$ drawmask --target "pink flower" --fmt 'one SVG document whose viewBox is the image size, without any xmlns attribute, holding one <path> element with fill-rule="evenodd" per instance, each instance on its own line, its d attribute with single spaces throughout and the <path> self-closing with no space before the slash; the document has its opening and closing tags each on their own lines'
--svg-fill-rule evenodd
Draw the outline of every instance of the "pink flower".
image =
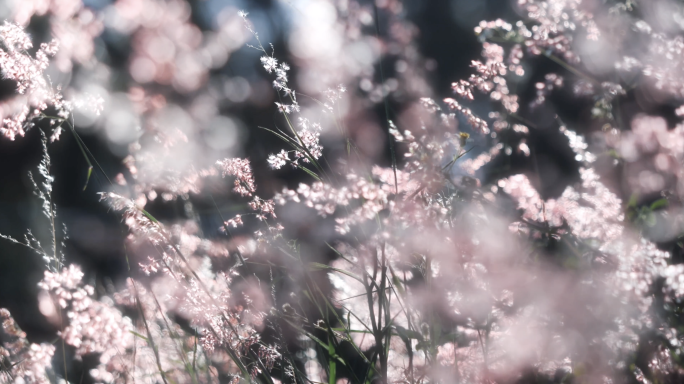
<svg viewBox="0 0 684 384">
<path fill-rule="evenodd" d="M 226 159 L 215 162 L 224 177 L 227 175 L 235 176 L 234 186 L 235 185 L 234 190 L 242 196 L 251 196 L 256 190 L 256 188 L 249 160 L 245 159 L 234 158 L 232 159 Z"/>
</svg>

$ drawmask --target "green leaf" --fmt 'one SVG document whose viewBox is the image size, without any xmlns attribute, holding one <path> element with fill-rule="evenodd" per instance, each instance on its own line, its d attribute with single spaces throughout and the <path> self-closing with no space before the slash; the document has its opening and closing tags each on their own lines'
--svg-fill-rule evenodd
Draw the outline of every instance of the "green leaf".
<svg viewBox="0 0 684 384">
<path fill-rule="evenodd" d="M 282 133 L 282 134 L 268 128 L 259 126 L 258 128 L 263 129 L 273 134 L 278 137 L 282 140 L 290 144 L 294 142 L 294 140 L 288 137 L 286 134 Z"/>
<path fill-rule="evenodd" d="M 663 198 L 662 198 L 658 200 L 657 200 L 650 205 L 650 209 L 652 210 L 656 210 L 660 208 L 668 206 L 669 203 L 667 199 Z"/>
<path fill-rule="evenodd" d="M 336 363 L 335 361 L 331 359 L 328 363 L 329 365 L 329 375 L 328 373 L 329 379 L 329 384 L 335 384 L 336 382 Z"/>
<path fill-rule="evenodd" d="M 296 324 L 286 319 L 283 319 L 294 328 L 298 330 L 304 334 L 319 345 L 327 351 L 329 347 L 329 344 L 324 342 L 309 332 L 308 332 Z M 342 364 L 346 366 L 346 362 L 335 353 L 331 354 L 331 358 L 334 358 Z"/>
<path fill-rule="evenodd" d="M 321 181 L 321 179 L 312 171 L 300 165 L 299 168 L 303 170 L 318 181 Z"/>
<path fill-rule="evenodd" d="M 144 336 L 134 331 L 128 331 L 135 336 L 140 338 L 146 341 L 147 343 L 148 341 L 147 337 Z"/>
<path fill-rule="evenodd" d="M 141 212 L 149 219 L 153 222 L 158 223 L 158 220 L 150 214 L 150 213 L 143 209 L 141 209 Z"/>
<path fill-rule="evenodd" d="M 636 207 L 638 198 L 637 194 L 632 194 L 628 202 L 627 207 Z"/>
<path fill-rule="evenodd" d="M 90 177 L 91 177 L 93 169 L 93 167 L 94 166 L 90 165 L 87 172 L 87 178 L 85 184 L 83 188 L 83 191 L 85 191 L 88 185 Z"/>
</svg>

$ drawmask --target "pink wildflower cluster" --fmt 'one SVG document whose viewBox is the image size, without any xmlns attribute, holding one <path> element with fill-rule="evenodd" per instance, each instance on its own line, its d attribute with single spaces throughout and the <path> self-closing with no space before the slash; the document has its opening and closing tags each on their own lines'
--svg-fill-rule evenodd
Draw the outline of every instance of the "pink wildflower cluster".
<svg viewBox="0 0 684 384">
<path fill-rule="evenodd" d="M 494 22 L 483 22 L 474 30 L 478 34 L 491 34 L 493 29 L 504 35 L 515 34 L 523 38 L 525 47 L 532 53 L 537 55 L 551 51 L 564 57 L 568 62 L 576 63 L 580 60 L 573 50 L 573 39 L 577 29 L 582 27 L 587 39 L 594 40 L 599 39 L 600 31 L 595 21 L 592 13 L 586 10 L 587 6 L 580 0 L 553 0 L 549 1 L 527 0 L 517 0 L 519 7 L 526 12 L 528 18 L 536 22 L 530 29 L 522 21 L 515 24 L 515 29 L 511 24 L 498 20 Z"/>
<path fill-rule="evenodd" d="M 318 159 L 321 157 L 323 147 L 319 144 L 321 127 L 319 123 L 310 123 L 309 120 L 300 116 L 298 124 L 300 128 L 299 130 L 293 127 L 289 119 L 287 119 L 287 123 L 290 127 L 293 135 L 289 137 L 285 134 L 288 139 L 295 143 L 296 150 L 292 151 L 294 159 L 290 159 L 290 152 L 282 150 L 277 154 L 273 154 L 269 155 L 268 160 L 269 165 L 274 169 L 280 169 L 288 163 L 294 167 L 300 166 L 300 162 L 309 163 Z M 288 77 L 287 73 L 291 68 L 285 63 L 278 63 L 277 59 L 271 56 L 261 56 L 261 62 L 267 72 L 270 73 L 275 72 L 276 78 L 273 83 L 274 88 L 284 97 L 288 97 L 292 104 L 284 104 L 279 102 L 275 102 L 279 112 L 286 114 L 299 113 L 301 109 L 296 97 L 296 92 L 288 86 Z M 332 105 L 336 101 L 345 90 L 344 86 L 339 86 L 337 91 L 328 90 L 327 96 Z M 325 106 L 328 110 L 332 110 L 332 106 L 325 104 Z M 264 47 L 257 48 L 265 53 Z"/>
<path fill-rule="evenodd" d="M 336 230 L 343 234 L 350 232 L 352 226 L 373 220 L 379 212 L 392 206 L 388 198 L 390 194 L 394 189 L 393 182 L 386 173 L 380 175 L 384 175 L 384 182 L 379 184 L 371 183 L 355 174 L 347 175 L 348 186 L 336 189 L 325 183 L 315 183 L 310 186 L 306 184 L 301 184 L 296 191 L 285 189 L 274 197 L 275 201 L 282 205 L 288 201 L 301 202 L 306 206 L 314 209 L 323 217 L 334 214 L 337 207 L 347 207 L 348 215 L 336 219 Z M 355 202 L 359 202 L 358 206 L 354 208 Z"/>
<path fill-rule="evenodd" d="M 93 300 L 94 291 L 93 286 L 82 284 L 83 273 L 77 266 L 71 265 L 58 273 L 45 272 L 44 279 L 37 285 L 49 293 L 51 297 L 59 306 L 59 310 L 66 310 L 67 325 L 59 334 L 67 344 L 76 347 L 76 356 L 80 357 L 92 353 L 100 353 L 100 363 L 106 364 L 115 356 L 132 345 L 133 335 L 129 332 L 133 329 L 129 318 L 124 318 L 119 310 L 114 308 L 112 300 Z"/>
<path fill-rule="evenodd" d="M 322 152 L 323 148 L 319 142 L 321 127 L 319 123 L 310 123 L 308 119 L 299 117 L 299 125 L 300 129 L 295 133 L 296 140 L 300 145 L 301 150 L 288 151 L 282 150 L 277 154 L 270 154 L 267 160 L 270 166 L 274 169 L 280 169 L 288 163 L 296 168 L 300 166 L 300 162 L 305 163 L 309 163 L 318 159 L 322 156 Z M 293 152 L 293 158 L 291 158 L 290 152 Z"/>
<path fill-rule="evenodd" d="M 254 301 L 252 297 L 261 295 L 260 289 L 249 284 L 234 290 L 233 278 L 240 275 L 237 270 L 213 271 L 209 257 L 224 258 L 230 254 L 225 248 L 197 236 L 194 225 L 165 227 L 126 199 L 110 194 L 106 197 L 115 209 L 124 210 L 125 221 L 131 232 L 129 239 L 131 250 L 144 250 L 147 243 L 163 251 L 160 257 L 148 257 L 148 261 L 140 263 L 141 270 L 153 278 L 154 284 L 147 289 L 143 283 L 130 280 L 127 287 L 115 295 L 117 304 L 139 309 L 146 323 L 146 334 L 157 344 L 168 344 L 166 351 L 150 343 L 141 358 L 149 361 L 130 361 L 132 353 L 135 360 L 135 350 L 120 351 L 118 355 L 124 364 L 111 360 L 97 370 L 96 375 L 117 381 L 132 377 L 139 377 L 143 374 L 159 375 L 159 365 L 170 367 L 164 375 L 182 381 L 188 379 L 188 373 L 173 362 L 179 360 L 184 361 L 195 360 L 202 364 L 208 364 L 204 357 L 196 356 L 199 351 L 176 346 L 174 340 L 168 338 L 168 332 L 186 343 L 193 342 L 194 336 L 177 327 L 169 330 L 169 314 L 185 317 L 197 331 L 201 349 L 215 360 L 231 361 L 241 365 L 243 360 L 259 356 L 266 367 L 272 368 L 278 356 L 274 347 L 261 343 L 253 328 L 263 327 L 265 304 L 264 299 Z M 260 215 L 273 214 L 273 203 L 255 198 L 250 204 Z M 252 375 L 257 375 L 263 367 L 257 364 L 240 367 Z M 136 366 L 144 368 L 142 373 L 130 371 Z"/>
<path fill-rule="evenodd" d="M 472 74 L 468 80 L 461 80 L 452 84 L 452 90 L 460 97 L 470 101 L 474 99 L 473 91 L 477 89 L 481 92 L 489 95 L 491 100 L 500 103 L 507 113 L 515 113 L 519 110 L 518 96 L 510 93 L 506 76 L 509 69 L 517 76 L 521 76 L 525 73 L 519 65 L 523 53 L 517 45 L 511 50 L 508 65 L 504 57 L 505 51 L 503 47 L 494 43 L 484 42 L 482 56 L 486 59 L 485 63 L 478 61 L 473 61 L 471 66 L 476 70 L 477 74 Z M 486 121 L 474 115 L 470 109 L 463 106 L 451 97 L 443 100 L 451 110 L 458 111 L 464 115 L 469 124 L 484 134 L 489 133 L 489 128 Z M 497 28 L 507 28 L 507 24 L 494 23 Z M 499 128 L 495 122 L 495 129 Z"/>
<path fill-rule="evenodd" d="M 7 309 L 0 308 L 0 319 L 2 326 L 0 330 L 0 380 L 3 382 L 23 382 L 29 384 L 48 384 L 51 382 L 49 376 L 52 369 L 52 358 L 55 351 L 55 346 L 48 344 L 38 344 L 30 343 L 26 338 L 26 333 L 21 330 L 16 323 Z"/>
<path fill-rule="evenodd" d="M 0 28 L 0 40 L 3 44 L 4 49 L 0 49 L 0 68 L 4 77 L 16 82 L 18 95 L 11 100 L 1 105 L 0 116 L 2 122 L 1 133 L 12 141 L 17 135 L 23 136 L 32 123 L 49 105 L 53 105 L 58 111 L 59 118 L 66 118 L 72 108 L 71 104 L 63 100 L 59 90 L 54 91 L 44 73 L 49 64 L 49 58 L 56 54 L 58 46 L 57 41 L 41 45 L 34 58 L 27 52 L 33 45 L 30 39 L 23 29 L 15 24 L 5 21 Z"/>
<path fill-rule="evenodd" d="M 275 103 L 278 108 L 278 111 L 282 113 L 287 114 L 300 111 L 300 107 L 296 97 L 296 92 L 288 87 L 288 76 L 287 72 L 291 69 L 287 63 L 279 63 L 274 57 L 268 56 L 261 56 L 261 62 L 265 70 L 269 73 L 275 73 L 276 78 L 273 82 L 273 86 L 277 91 L 281 92 L 283 96 L 290 98 L 291 104 L 285 104 L 277 102 Z"/>
<path fill-rule="evenodd" d="M 590 169 L 580 169 L 582 184 L 578 192 L 569 186 L 558 200 L 543 201 L 525 175 L 517 175 L 504 179 L 499 180 L 498 186 L 518 201 L 518 207 L 524 211 L 523 217 L 534 222 L 548 223 L 550 225 L 560 227 L 567 224 L 575 235 L 583 238 L 598 239 L 605 243 L 609 242 L 622 234 L 623 226 L 622 201 L 609 191 L 607 187 L 599 181 L 599 177 Z"/>
<path fill-rule="evenodd" d="M 24 53 L 33 47 L 32 41 L 21 27 L 6 21 L 0 28 L 0 34 L 6 50 L 0 53 L 0 65 L 2 65 L 3 73 L 6 78 L 13 80 L 17 82 L 17 92 L 21 94 L 30 93 L 47 87 L 47 83 L 42 74 L 49 64 L 49 57 L 56 55 L 58 48 L 58 42 L 53 40 L 50 44 L 42 44 L 34 59 Z"/>
<path fill-rule="evenodd" d="M 256 190 L 256 188 L 249 160 L 245 159 L 234 158 L 232 159 L 226 159 L 217 161 L 216 165 L 219 169 L 224 177 L 228 175 L 235 176 L 234 186 L 234 191 L 243 196 L 251 196 Z"/>
</svg>

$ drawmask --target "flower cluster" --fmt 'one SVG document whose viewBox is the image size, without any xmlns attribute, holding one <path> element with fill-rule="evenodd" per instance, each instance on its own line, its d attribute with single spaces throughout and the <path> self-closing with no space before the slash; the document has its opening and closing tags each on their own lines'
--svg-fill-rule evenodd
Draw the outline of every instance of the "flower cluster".
<svg viewBox="0 0 684 384">
<path fill-rule="evenodd" d="M 226 159 L 217 161 L 216 165 L 219 169 L 224 177 L 228 175 L 235 176 L 234 186 L 234 191 L 243 196 L 251 196 L 256 191 L 256 187 L 249 160 L 247 159 L 234 158 L 232 159 Z"/>
<path fill-rule="evenodd" d="M 21 330 L 16 323 L 7 309 L 0 308 L 0 320 L 2 327 L 0 330 L 0 381 L 5 382 L 24 382 L 28 384 L 50 384 L 48 374 L 52 369 L 52 360 L 55 350 L 55 346 L 48 344 L 38 344 L 30 343 L 26 338 L 26 333 Z"/>
<path fill-rule="evenodd" d="M 291 100 L 291 104 L 284 104 L 277 102 L 275 103 L 278 108 L 278 111 L 285 114 L 289 114 L 293 112 L 300 112 L 300 107 L 296 98 L 296 92 L 288 87 L 288 75 L 287 73 L 290 69 L 289 65 L 283 62 L 279 64 L 276 58 L 269 56 L 261 56 L 261 62 L 265 70 L 269 73 L 275 72 L 276 78 L 273 82 L 273 86 L 277 91 L 281 92 L 283 96 L 287 97 Z"/>
<path fill-rule="evenodd" d="M 308 119 L 299 117 L 299 130 L 294 131 L 295 140 L 299 145 L 297 146 L 298 150 L 291 151 L 293 156 L 291 159 L 289 151 L 282 150 L 277 154 L 270 154 L 267 160 L 270 166 L 274 169 L 279 169 L 289 163 L 295 168 L 301 166 L 301 163 L 310 163 L 318 159 L 322 156 L 323 147 L 320 143 L 320 136 L 321 126 L 317 123 L 310 123 Z"/>
<path fill-rule="evenodd" d="M 67 344 L 74 346 L 78 357 L 93 353 L 100 353 L 100 363 L 106 364 L 113 358 L 133 344 L 133 335 L 129 332 L 133 329 L 130 319 L 123 317 L 120 311 L 114 308 L 112 300 L 93 300 L 94 290 L 92 286 L 82 284 L 83 273 L 77 266 L 71 265 L 58 273 L 45 272 L 45 276 L 38 285 L 50 294 L 60 307 L 58 310 L 66 309 L 66 316 L 68 323 L 60 335 Z"/>
<path fill-rule="evenodd" d="M 0 28 L 0 40 L 3 44 L 4 49 L 0 49 L 0 68 L 4 77 L 16 82 L 16 89 L 19 95 L 9 102 L 3 103 L 0 112 L 1 123 L 0 132 L 12 141 L 17 136 L 23 136 L 27 128 L 32 125 L 31 121 L 39 116 L 49 105 L 53 105 L 58 111 L 58 116 L 63 119 L 67 118 L 72 107 L 70 103 L 64 101 L 59 89 L 53 90 L 44 72 L 49 64 L 49 58 L 57 53 L 58 45 L 56 41 L 46 44 L 42 44 L 33 58 L 27 51 L 33 46 L 31 40 L 22 28 L 15 24 L 5 21 Z"/>
</svg>

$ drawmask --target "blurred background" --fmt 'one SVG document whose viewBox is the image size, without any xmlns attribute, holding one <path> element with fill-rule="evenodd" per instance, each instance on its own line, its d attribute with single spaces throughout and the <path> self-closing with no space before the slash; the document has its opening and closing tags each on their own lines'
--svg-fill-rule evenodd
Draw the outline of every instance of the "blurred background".
<svg viewBox="0 0 684 384">
<path fill-rule="evenodd" d="M 349 96 L 338 104 L 344 121 L 367 161 L 390 164 L 385 121 L 386 114 L 401 127 L 420 124 L 413 112 L 421 96 L 440 100 L 451 95 L 451 83 L 471 75 L 470 61 L 480 57 L 482 47 L 473 30 L 481 20 L 514 20 L 520 17 L 509 0 L 377 0 L 373 1 L 329 0 L 115 0 L 6 0 L 0 3 L 0 17 L 26 26 L 36 46 L 56 36 L 63 44 L 48 72 L 52 82 L 74 91 L 101 96 L 105 101 L 102 115 L 77 111 L 74 116 L 75 129 L 97 161 L 92 177 L 87 181 L 88 166 L 73 134 L 67 129 L 59 141 L 49 146 L 58 219 L 67 229 L 66 260 L 81 265 L 89 282 L 102 294 L 123 283 L 126 277 L 138 272 L 134 260 L 127 261 L 124 248 L 125 230 L 120 216 L 101 203 L 97 192 L 113 190 L 108 178 L 121 190 L 133 178 L 161 195 L 145 207 L 156 217 L 171 222 L 196 216 L 206 237 L 219 236 L 220 218 L 213 206 L 213 196 L 197 195 L 177 178 L 191 166 L 203 167 L 225 157 L 249 157 L 254 169 L 259 195 L 268 197 L 285 186 L 293 187 L 307 175 L 290 170 L 271 172 L 265 158 L 282 147 L 282 142 L 258 126 L 272 128 L 282 124 L 274 103 L 278 100 L 269 75 L 258 62 L 263 53 L 248 46 L 259 44 L 236 12 L 244 9 L 265 50 L 292 66 L 290 83 L 303 105 L 310 105 L 312 119 L 322 118 L 316 102 L 330 88 L 345 84 Z M 28 228 L 47 245 L 50 240 L 49 225 L 27 174 L 35 171 L 42 155 L 38 128 L 49 128 L 41 121 L 22 138 L 0 140 L 0 233 L 21 239 Z M 0 239 L 0 307 L 9 309 L 32 343 L 53 340 L 57 330 L 41 315 L 37 284 L 45 268 L 40 256 L 21 246 Z M 520 113 L 542 128 L 530 132 L 527 144 L 537 156 L 537 187 L 545 198 L 556 196 L 577 176 L 577 165 L 566 141 L 556 130 L 542 129 L 556 124 L 556 114 L 573 123 L 579 131 L 591 129 L 585 106 L 565 102 L 561 92 L 557 105 Z M 560 67 L 541 57 L 514 86 L 526 106 L 535 96 L 534 84 Z M 482 180 L 533 170 L 529 157 L 514 153 L 478 173 Z M 322 142 L 328 155 L 344 151 L 344 144 L 333 128 L 324 126 Z M 239 208 L 229 195 L 215 202 L 226 217 Z M 489 149 L 487 137 L 473 138 L 469 158 Z M 16 86 L 7 79 L 0 81 L 0 104 L 13 95 Z M 477 99 L 470 105 L 479 116 L 488 116 L 489 100 Z M 147 150 L 131 168 L 131 154 L 140 153 L 140 147 Z M 172 174 L 161 184 L 157 176 L 166 171 Z M 177 141 L 187 141 L 187 145 L 168 147 Z M 470 131 L 465 123 L 460 130 Z"/>
</svg>

